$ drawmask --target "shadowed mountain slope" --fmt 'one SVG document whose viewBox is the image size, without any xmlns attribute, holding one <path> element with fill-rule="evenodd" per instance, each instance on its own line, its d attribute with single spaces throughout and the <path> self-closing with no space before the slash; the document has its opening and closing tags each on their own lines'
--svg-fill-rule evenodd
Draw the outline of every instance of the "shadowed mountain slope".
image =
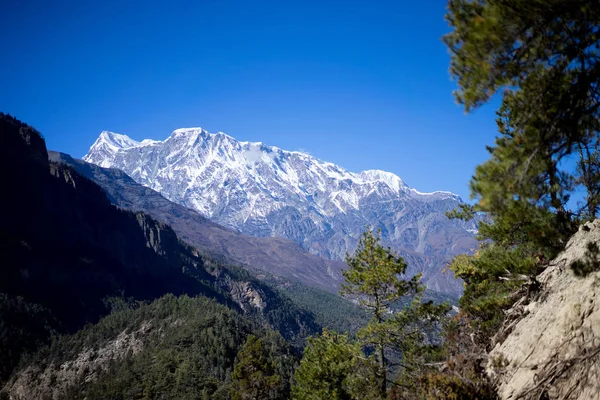
<svg viewBox="0 0 600 400">
<path fill-rule="evenodd" d="M 341 272 L 345 266 L 342 262 L 327 260 L 304 251 L 300 246 L 290 240 L 279 238 L 261 238 L 245 235 L 223 227 L 212 222 L 195 211 L 170 201 L 157 192 L 137 183 L 121 170 L 101 167 L 71 157 L 63 153 L 49 152 L 50 160 L 70 165 L 83 175 L 94 181 L 104 189 L 113 203 L 122 208 L 134 211 L 143 211 L 159 221 L 169 224 L 181 239 L 200 249 L 210 253 L 215 257 L 222 257 L 242 263 L 249 267 L 259 269 L 275 275 L 297 280 L 308 285 L 336 293 L 343 278 Z"/>
</svg>

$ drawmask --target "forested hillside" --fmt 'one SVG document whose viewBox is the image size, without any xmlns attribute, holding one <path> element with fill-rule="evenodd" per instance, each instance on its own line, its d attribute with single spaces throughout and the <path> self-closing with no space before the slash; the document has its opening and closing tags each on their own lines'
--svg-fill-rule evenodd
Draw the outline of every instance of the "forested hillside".
<svg viewBox="0 0 600 400">
<path fill-rule="evenodd" d="M 5 381 L 23 356 L 50 342 L 52 335 L 75 333 L 85 325 L 122 308 L 133 308 L 167 294 L 207 297 L 228 307 L 250 326 L 273 328 L 294 346 L 301 346 L 305 337 L 321 330 L 312 313 L 298 306 L 284 293 L 252 277 L 247 271 L 200 254 L 197 250 L 180 241 L 169 227 L 144 214 L 125 211 L 112 206 L 100 188 L 65 165 L 48 162 L 44 140 L 36 130 L 3 113 L 0 117 L 1 158 L 1 174 L 6 185 L 15 190 L 1 198 L 2 206 L 7 212 L 0 227 L 2 238 L 2 267 L 0 271 L 0 324 L 2 365 L 0 380 Z M 323 309 L 318 319 L 323 323 L 336 326 L 330 311 Z M 355 306 L 347 303 L 341 307 L 351 314 L 360 315 Z M 332 304 L 344 300 L 332 297 Z M 222 373 L 214 379 L 226 379 Z M 226 364 L 217 367 L 228 369 Z"/>
<path fill-rule="evenodd" d="M 240 360 L 235 357 L 252 335 L 259 338 L 265 364 L 273 365 L 272 374 L 281 378 L 271 389 L 270 398 L 286 398 L 289 394 L 289 379 L 298 357 L 291 347 L 275 332 L 263 328 L 237 313 L 207 298 L 167 295 L 147 305 L 115 312 L 94 325 L 88 326 L 71 336 L 64 336 L 23 361 L 25 369 L 7 385 L 7 390 L 14 399 L 29 399 L 56 396 L 66 399 L 131 399 L 135 398 L 156 399 L 229 399 L 233 370 Z"/>
</svg>

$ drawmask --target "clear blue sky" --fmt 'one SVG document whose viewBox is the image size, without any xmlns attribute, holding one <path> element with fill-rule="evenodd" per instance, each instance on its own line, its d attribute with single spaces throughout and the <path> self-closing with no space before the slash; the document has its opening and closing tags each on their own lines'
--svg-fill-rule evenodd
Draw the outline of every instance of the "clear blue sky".
<svg viewBox="0 0 600 400">
<path fill-rule="evenodd" d="M 123 133 L 137 140 L 145 138 L 164 139 L 177 127 L 201 126 L 212 132 L 223 131 L 240 140 L 260 141 L 289 150 L 302 150 L 351 170 L 382 169 L 396 173 L 410 185 L 422 191 L 449 190 L 468 198 L 468 181 L 476 165 L 488 158 L 484 145 L 492 143 L 495 134 L 494 107 L 488 106 L 466 116 L 450 94 L 455 87 L 448 74 L 449 55 L 440 38 L 449 29 L 444 20 L 445 0 L 402 1 L 238 1 L 216 0 L 190 1 L 54 1 L 4 0 L 0 20 L 0 41 L 4 57 L 0 64 L 0 111 L 8 112 L 41 130 L 50 148 L 82 157 L 102 129 Z"/>
</svg>

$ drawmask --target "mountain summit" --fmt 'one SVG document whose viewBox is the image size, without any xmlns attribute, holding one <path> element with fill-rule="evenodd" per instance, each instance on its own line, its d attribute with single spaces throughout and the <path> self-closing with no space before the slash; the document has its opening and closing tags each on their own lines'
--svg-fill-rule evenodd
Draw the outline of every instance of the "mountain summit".
<svg viewBox="0 0 600 400">
<path fill-rule="evenodd" d="M 474 235 L 476 224 L 448 220 L 444 214 L 462 202 L 458 195 L 448 192 L 421 193 L 405 184 L 401 178 L 389 172 L 374 170 L 352 173 L 332 163 L 320 160 L 306 153 L 284 150 L 258 142 L 241 142 L 224 133 L 210 133 L 201 128 L 185 128 L 176 130 L 164 141 L 146 140 L 138 142 L 124 135 L 103 131 L 83 159 L 100 166 L 121 169 L 139 183 L 158 191 L 170 200 L 194 209 L 216 222 L 254 236 L 277 236 L 292 239 L 314 254 L 340 260 L 355 248 L 357 240 L 367 224 L 382 231 L 384 242 L 407 258 L 414 272 L 420 271 L 430 288 L 446 292 L 460 292 L 460 284 L 449 275 L 440 274 L 444 265 L 453 255 L 470 250 L 475 246 Z"/>
</svg>

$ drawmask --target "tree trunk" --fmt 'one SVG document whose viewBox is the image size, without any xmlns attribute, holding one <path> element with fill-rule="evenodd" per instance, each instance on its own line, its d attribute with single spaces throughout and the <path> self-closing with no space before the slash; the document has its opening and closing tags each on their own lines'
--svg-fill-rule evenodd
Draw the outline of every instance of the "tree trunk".
<svg viewBox="0 0 600 400">
<path fill-rule="evenodd" d="M 383 344 L 380 343 L 378 346 L 378 350 L 379 372 L 381 376 L 380 388 L 381 394 L 381 399 L 386 399 L 387 389 L 387 378 Z"/>
</svg>

